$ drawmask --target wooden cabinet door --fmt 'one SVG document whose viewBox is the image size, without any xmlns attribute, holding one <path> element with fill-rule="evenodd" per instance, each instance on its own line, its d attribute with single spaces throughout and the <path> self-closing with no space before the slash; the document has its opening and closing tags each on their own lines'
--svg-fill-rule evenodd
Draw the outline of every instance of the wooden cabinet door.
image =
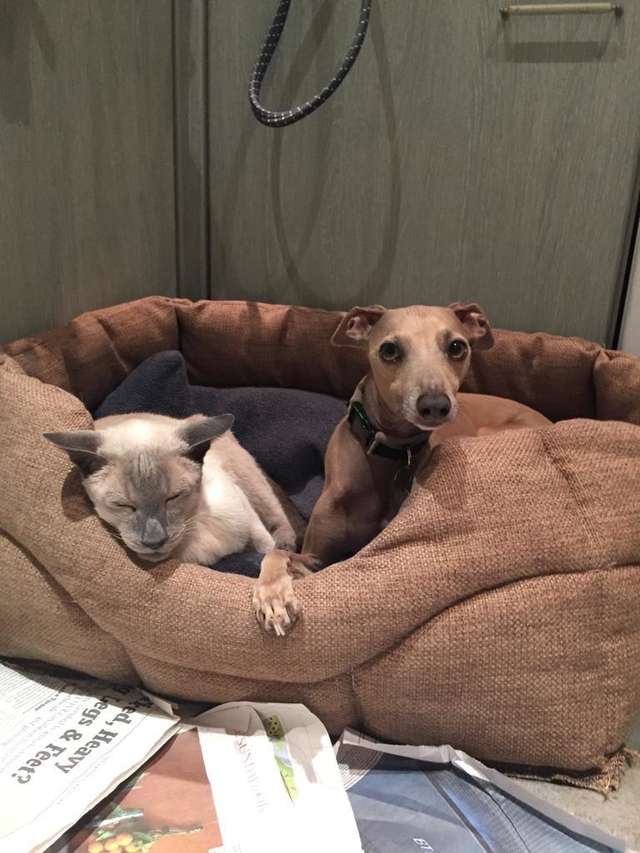
<svg viewBox="0 0 640 853">
<path fill-rule="evenodd" d="M 172 5 L 170 0 L 0 0 L 0 340 L 10 340 L 62 322 L 83 310 L 155 293 L 176 293 L 173 137 Z"/>
<path fill-rule="evenodd" d="M 500 0 L 376 0 L 368 40 L 353 71 L 333 98 L 311 117 L 282 131 L 261 127 L 248 110 L 246 82 L 277 2 L 208 0 L 210 269 L 212 295 L 339 307 L 377 302 L 392 305 L 474 299 L 483 303 L 496 325 L 529 330 L 540 329 L 610 342 L 616 320 L 637 197 L 636 175 L 640 142 L 640 0 L 625 0 L 623 15 L 576 15 L 500 18 Z M 347 48 L 357 20 L 359 0 L 293 1 L 286 30 L 264 89 L 264 104 L 278 109 L 306 99 L 326 82 Z"/>
</svg>

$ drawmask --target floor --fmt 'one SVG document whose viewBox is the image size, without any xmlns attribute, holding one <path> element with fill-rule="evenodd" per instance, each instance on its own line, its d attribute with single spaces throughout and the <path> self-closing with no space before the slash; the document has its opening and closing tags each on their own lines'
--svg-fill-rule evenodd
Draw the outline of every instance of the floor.
<svg viewBox="0 0 640 853">
<path fill-rule="evenodd" d="M 624 840 L 632 853 L 640 853 L 640 765 L 627 769 L 619 790 L 605 797 L 595 792 L 542 782 L 523 781 L 522 784 L 532 792 L 563 809 L 608 831 Z M 631 748 L 640 751 L 640 713 L 636 718 L 632 733 L 626 744 Z"/>
</svg>

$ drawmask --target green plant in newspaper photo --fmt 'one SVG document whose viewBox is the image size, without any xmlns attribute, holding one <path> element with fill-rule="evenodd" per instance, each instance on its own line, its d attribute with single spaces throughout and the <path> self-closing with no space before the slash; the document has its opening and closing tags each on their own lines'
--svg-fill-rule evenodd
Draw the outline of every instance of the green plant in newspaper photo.
<svg viewBox="0 0 640 853">
<path fill-rule="evenodd" d="M 199 824 L 186 827 L 168 827 L 149 828 L 144 825 L 144 812 L 139 809 L 124 809 L 116 805 L 112 811 L 106 817 L 96 820 L 94 830 L 87 844 L 87 853 L 150 853 L 155 843 L 162 838 L 169 836 L 193 834 L 202 831 L 203 827 Z"/>
<path fill-rule="evenodd" d="M 291 800 L 295 800 L 299 795 L 289 751 L 285 739 L 285 733 L 281 722 L 277 716 L 273 715 L 266 717 L 259 715 L 262 721 L 269 740 L 271 741 L 277 767 Z"/>
</svg>

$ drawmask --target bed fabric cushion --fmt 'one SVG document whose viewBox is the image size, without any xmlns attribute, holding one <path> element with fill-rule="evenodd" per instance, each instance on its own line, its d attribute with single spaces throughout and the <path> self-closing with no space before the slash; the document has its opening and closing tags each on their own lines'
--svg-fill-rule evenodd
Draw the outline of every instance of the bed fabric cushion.
<svg viewBox="0 0 640 853">
<path fill-rule="evenodd" d="M 38 659 L 125 682 L 141 680 L 153 691 L 210 702 L 247 698 L 304 702 L 320 715 L 333 733 L 354 724 L 390 741 L 451 743 L 484 760 L 581 770 L 600 767 L 622 744 L 640 697 L 640 360 L 580 340 L 498 331 L 495 349 L 476 355 L 466 389 L 511 396 L 562 422 L 543 429 L 447 442 L 424 461 L 405 507 L 384 532 L 353 558 L 298 583 L 304 618 L 287 639 L 265 636 L 253 621 L 250 580 L 173 560 L 145 571 L 116 544 L 87 506 L 77 477 L 66 458 L 41 438 L 41 432 L 91 427 L 90 413 L 144 358 L 166 349 L 181 351 L 194 384 L 280 386 L 347 397 L 366 368 L 360 351 L 330 348 L 328 340 L 339 319 L 337 313 L 249 303 L 218 303 L 152 298 L 84 315 L 65 328 L 7 345 L 0 369 L 0 579 L 0 654 Z"/>
</svg>

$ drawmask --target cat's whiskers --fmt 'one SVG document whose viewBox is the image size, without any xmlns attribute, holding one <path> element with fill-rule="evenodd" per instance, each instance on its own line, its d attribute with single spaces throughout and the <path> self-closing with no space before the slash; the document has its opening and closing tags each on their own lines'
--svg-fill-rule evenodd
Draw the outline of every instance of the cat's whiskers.
<svg viewBox="0 0 640 853">
<path fill-rule="evenodd" d="M 120 541 L 125 542 L 125 540 L 123 536 L 117 532 L 115 531 L 109 530 L 111 531 L 108 531 L 110 536 L 111 536 L 115 539 Z"/>
<path fill-rule="evenodd" d="M 120 544 L 124 545 L 126 548 L 135 552 L 136 548 L 129 543 L 126 538 L 118 533 L 110 533 L 113 539 Z"/>
<path fill-rule="evenodd" d="M 192 525 L 186 525 L 183 529 L 181 535 L 190 534 L 199 529 L 200 523 L 195 521 Z"/>
<path fill-rule="evenodd" d="M 211 518 L 211 513 L 202 511 L 204 512 L 199 512 L 192 515 L 185 519 L 185 524 L 191 521 L 196 520 L 202 518 Z"/>
<path fill-rule="evenodd" d="M 187 534 L 191 532 L 196 529 L 196 523 L 191 524 L 187 521 L 171 536 L 168 543 L 171 548 L 178 544 L 183 537 Z"/>
<path fill-rule="evenodd" d="M 198 528 L 202 521 L 212 518 L 211 513 L 201 512 L 193 515 L 186 519 L 183 525 L 181 535 L 192 532 Z"/>
</svg>

